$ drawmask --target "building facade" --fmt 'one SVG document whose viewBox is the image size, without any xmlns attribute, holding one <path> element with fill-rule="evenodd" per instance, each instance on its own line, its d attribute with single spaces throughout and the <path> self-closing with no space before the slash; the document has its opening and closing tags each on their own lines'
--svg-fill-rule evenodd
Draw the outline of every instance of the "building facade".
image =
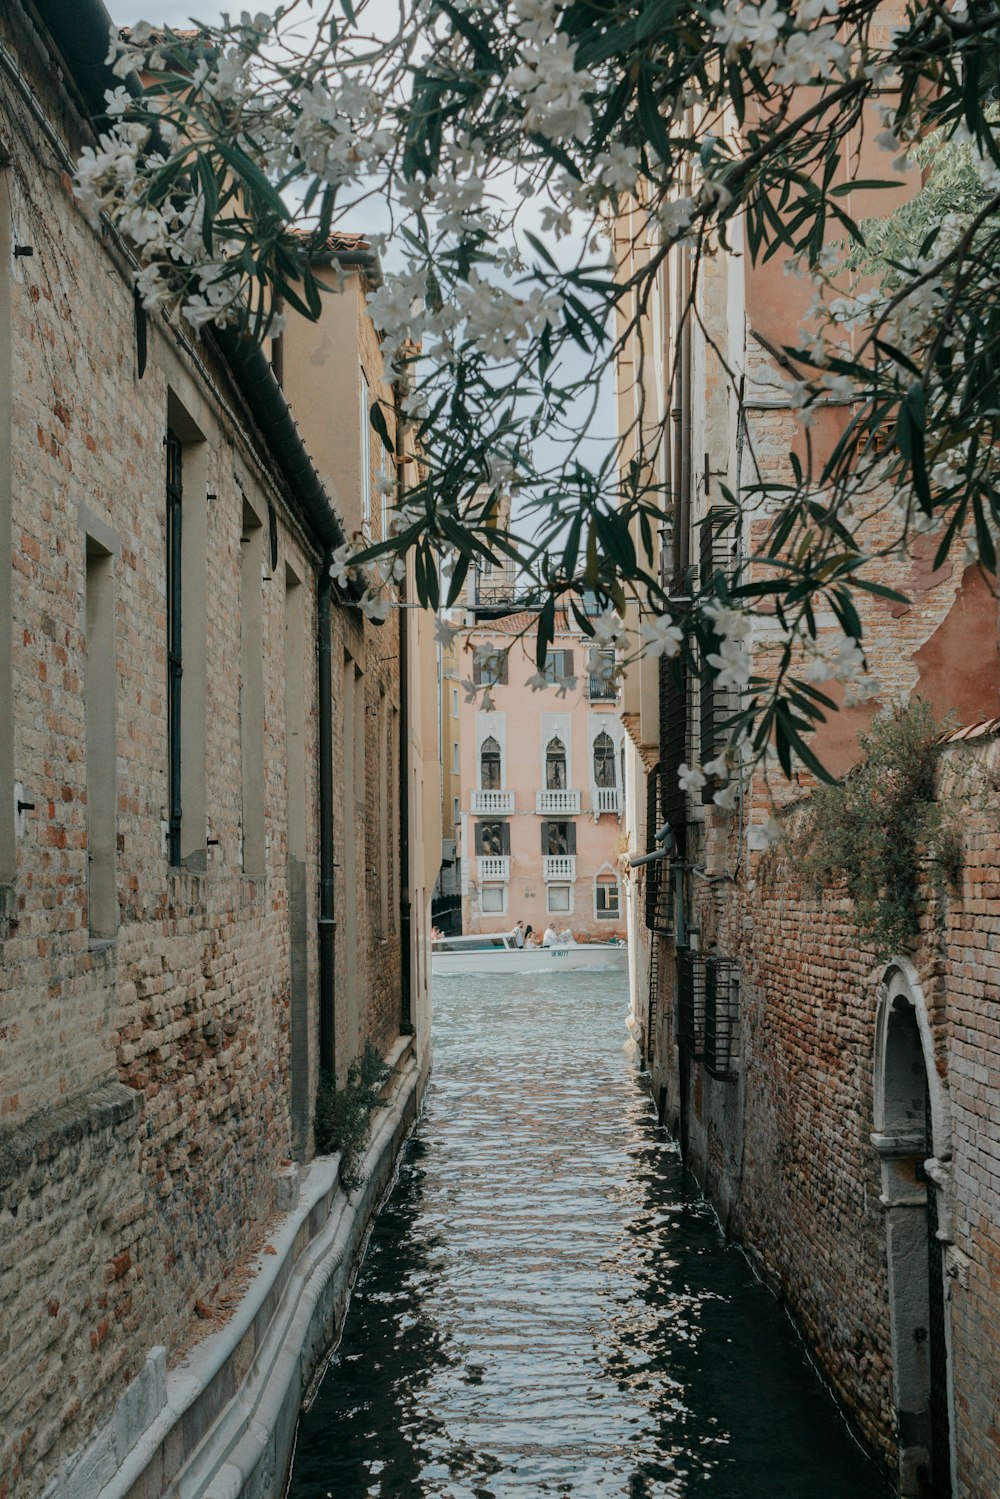
<svg viewBox="0 0 1000 1499">
<path fill-rule="evenodd" d="M 564 618 L 558 621 L 545 672 L 550 685 L 537 691 L 528 682 L 536 673 L 533 642 L 534 615 L 517 612 L 495 614 L 494 580 L 487 580 L 488 594 L 478 578 L 473 584 L 487 600 L 466 616 L 474 622 L 464 635 L 462 679 L 488 688 L 488 696 L 464 694 L 461 709 L 461 823 L 463 930 L 467 933 L 510 930 L 518 919 L 541 935 L 549 924 L 584 941 L 625 938 L 622 886 L 623 728 L 617 709 L 618 688 L 610 675 L 589 675 L 586 670 L 590 642 Z"/>
<path fill-rule="evenodd" d="M 746 776 L 731 814 L 680 788 L 678 769 L 712 759 L 733 701 L 698 664 L 646 663 L 629 671 L 624 690 L 631 853 L 663 855 L 635 868 L 628 889 L 634 923 L 633 1008 L 659 1109 L 732 1234 L 740 1239 L 791 1311 L 859 1435 L 904 1495 L 986 1499 L 1000 1490 L 998 1319 L 1000 1315 L 1000 1123 L 995 1106 L 1000 1057 L 994 949 L 1000 924 L 1000 887 L 994 878 L 1000 829 L 993 781 L 1000 685 L 994 581 L 956 559 L 933 568 L 937 537 L 916 537 L 903 558 L 887 557 L 879 580 L 907 595 L 908 605 L 872 599 L 860 604 L 874 695 L 833 714 L 814 738 L 819 758 L 841 775 L 859 759 L 858 733 L 896 705 L 921 699 L 965 729 L 943 742 L 937 770 L 940 794 L 960 783 L 962 810 L 954 813 L 958 873 L 948 882 L 929 860 L 921 868 L 927 902 L 919 935 L 897 952 L 864 943 L 844 888 L 819 886 L 803 872 L 801 834 L 808 825 L 812 781 L 804 771 L 781 790 L 763 767 Z M 809 461 L 802 427 L 778 391 L 783 373 L 775 353 L 794 345 L 810 292 L 773 262 L 756 270 L 740 255 L 702 263 L 696 315 L 682 335 L 674 390 L 664 384 L 691 281 L 683 246 L 666 257 L 645 331 L 619 369 L 618 397 L 624 432 L 637 411 L 675 436 L 660 452 L 660 479 L 669 487 L 664 574 L 682 587 L 692 568 L 703 578 L 761 549 L 770 517 L 759 509 L 745 532 L 733 531 L 718 496 L 762 477 L 783 480 L 789 451 Z M 850 404 L 829 400 L 811 433 L 812 462 L 820 466 L 851 417 Z M 786 838 L 765 853 L 752 831 L 768 818 L 775 795 L 784 807 Z M 649 250 L 633 222 L 622 221 L 618 245 L 624 272 Z M 766 672 L 771 636 L 762 617 L 753 637 L 756 670 Z M 747 374 L 739 406 L 720 359 Z M 820 647 L 839 638 L 833 618 L 821 622 Z M 876 175 L 860 146 L 856 168 L 861 177 Z M 859 191 L 856 217 L 876 210 Z"/>
<path fill-rule="evenodd" d="M 277 368 L 233 336 L 197 339 L 138 306 L 129 245 L 89 225 L 73 201 L 69 169 L 113 80 L 104 65 L 110 21 L 100 4 L 83 6 L 67 32 L 62 7 L 13 5 L 0 18 L 0 1041 L 0 1493 L 12 1496 L 100 1492 L 69 1472 L 81 1453 L 110 1452 L 122 1473 L 139 1461 L 123 1434 L 148 1440 L 148 1491 L 177 1477 L 190 1433 L 168 1428 L 174 1365 L 207 1335 L 220 1336 L 262 1263 L 286 1269 L 326 1216 L 318 1194 L 298 1240 L 255 1260 L 268 1237 L 327 1171 L 336 1201 L 336 1161 L 314 1162 L 313 1105 L 321 1073 L 343 1080 L 367 1043 L 424 1074 L 430 1026 L 426 958 L 432 879 L 420 847 L 439 840 L 431 625 L 396 610 L 377 628 L 330 578 L 330 550 L 351 531 L 380 524 L 373 474 L 385 465 L 363 403 L 394 405 L 362 299 L 378 264 L 361 244 L 342 245 L 348 275 L 322 330 L 291 321 Z M 235 1400 L 247 1371 L 246 1342 L 226 1367 Z M 387 466 L 405 485 L 408 466 L 402 437 Z"/>
</svg>

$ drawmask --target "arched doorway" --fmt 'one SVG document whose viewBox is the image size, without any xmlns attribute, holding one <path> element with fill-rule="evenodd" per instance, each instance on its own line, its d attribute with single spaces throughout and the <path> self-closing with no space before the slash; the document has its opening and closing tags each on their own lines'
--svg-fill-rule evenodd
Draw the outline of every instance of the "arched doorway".
<svg viewBox="0 0 1000 1499">
<path fill-rule="evenodd" d="M 947 1096 L 934 1065 L 933 1041 L 923 993 L 914 969 L 903 959 L 889 965 L 880 986 L 876 1030 L 874 1143 L 882 1163 L 882 1199 L 885 1209 L 894 1395 L 899 1445 L 899 1494 L 917 1499 L 952 1499 L 950 1339 L 948 1325 L 944 1250 L 951 1233 L 949 1202 L 951 1135 Z"/>
</svg>

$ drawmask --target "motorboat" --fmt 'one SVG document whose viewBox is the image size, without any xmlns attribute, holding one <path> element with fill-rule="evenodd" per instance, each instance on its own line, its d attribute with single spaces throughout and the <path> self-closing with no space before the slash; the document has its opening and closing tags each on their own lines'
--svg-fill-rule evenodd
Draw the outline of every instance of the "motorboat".
<svg viewBox="0 0 1000 1499">
<path fill-rule="evenodd" d="M 559 972 L 571 969 L 581 971 L 625 971 L 627 963 L 627 947 L 624 943 L 560 941 L 548 947 L 529 944 L 519 947 L 511 933 L 485 933 L 465 936 L 445 936 L 432 941 L 432 975 L 437 976 L 480 974 Z"/>
</svg>

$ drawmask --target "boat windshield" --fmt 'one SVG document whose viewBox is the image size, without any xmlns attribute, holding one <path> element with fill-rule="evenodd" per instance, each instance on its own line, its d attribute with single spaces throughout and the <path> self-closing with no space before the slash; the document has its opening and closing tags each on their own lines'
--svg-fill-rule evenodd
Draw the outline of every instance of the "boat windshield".
<svg viewBox="0 0 1000 1499">
<path fill-rule="evenodd" d="M 470 936 L 435 939 L 432 944 L 432 952 L 436 954 L 447 953 L 465 953 L 492 950 L 509 950 L 514 945 L 508 934 L 476 934 Z"/>
</svg>

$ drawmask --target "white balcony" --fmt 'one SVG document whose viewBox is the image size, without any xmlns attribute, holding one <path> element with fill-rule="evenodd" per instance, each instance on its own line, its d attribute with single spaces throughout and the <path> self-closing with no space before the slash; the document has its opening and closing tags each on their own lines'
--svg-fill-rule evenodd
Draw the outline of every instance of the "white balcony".
<svg viewBox="0 0 1000 1499">
<path fill-rule="evenodd" d="M 559 855 L 557 856 L 543 856 L 544 881 L 572 882 L 576 880 L 576 855 Z"/>
<path fill-rule="evenodd" d="M 606 813 L 618 814 L 621 810 L 621 797 L 620 790 L 617 786 L 609 787 L 592 786 L 591 791 L 591 803 L 592 811 L 598 815 Z"/>
<path fill-rule="evenodd" d="M 549 816 L 575 815 L 581 811 L 581 793 L 577 790 L 541 790 L 536 793 L 536 813 Z"/>
<path fill-rule="evenodd" d="M 480 884 L 494 882 L 505 882 L 509 881 L 510 856 L 503 856 L 478 856 L 478 875 Z"/>
<path fill-rule="evenodd" d="M 476 789 L 471 791 L 471 813 L 476 814 L 511 814 L 514 810 L 514 792 L 510 790 L 488 790 Z"/>
</svg>

